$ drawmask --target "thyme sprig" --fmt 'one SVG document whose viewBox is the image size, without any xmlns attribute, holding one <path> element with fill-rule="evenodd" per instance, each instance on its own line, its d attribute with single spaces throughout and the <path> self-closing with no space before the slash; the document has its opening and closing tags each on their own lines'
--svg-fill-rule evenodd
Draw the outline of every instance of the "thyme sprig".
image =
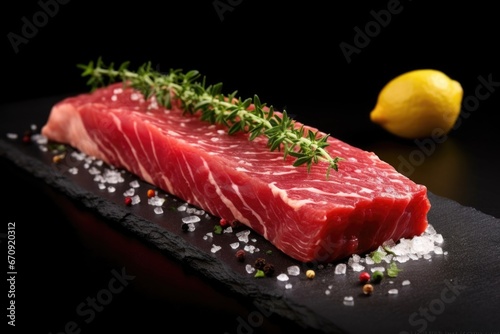
<svg viewBox="0 0 500 334">
<path fill-rule="evenodd" d="M 328 164 L 326 175 L 329 176 L 332 169 L 338 172 L 338 163 L 341 157 L 333 157 L 324 149 L 330 144 L 326 141 L 329 135 L 321 136 L 318 131 L 312 131 L 302 126 L 298 127 L 293 119 L 284 110 L 280 115 L 274 112 L 274 108 L 261 102 L 257 94 L 252 98 L 242 99 L 236 97 L 237 91 L 226 95 L 222 94 L 222 83 L 207 86 L 205 77 L 201 78 L 200 72 L 194 70 L 184 73 L 179 69 L 172 69 L 167 73 L 161 73 L 153 69 L 150 62 L 143 64 L 135 71 L 129 70 L 129 62 L 124 62 L 116 68 L 114 62 L 106 66 L 100 57 L 94 64 L 93 60 L 87 64 L 79 64 L 78 67 L 83 70 L 82 77 L 89 77 L 87 84 L 91 86 L 92 90 L 119 81 L 139 91 L 148 99 L 154 96 L 159 104 L 170 109 L 173 97 L 179 100 L 184 113 L 194 114 L 201 111 L 201 120 L 225 125 L 230 135 L 240 131 L 248 132 L 250 141 L 264 134 L 268 139 L 268 146 L 271 151 L 283 151 L 285 160 L 289 155 L 295 158 L 293 166 L 306 165 L 309 173 L 312 165 L 325 160 Z"/>
</svg>

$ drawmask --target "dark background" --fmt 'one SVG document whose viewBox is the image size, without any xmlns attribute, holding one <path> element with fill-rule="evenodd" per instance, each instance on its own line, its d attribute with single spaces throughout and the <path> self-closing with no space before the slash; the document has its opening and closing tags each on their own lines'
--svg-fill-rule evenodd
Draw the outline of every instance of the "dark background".
<svg viewBox="0 0 500 334">
<path fill-rule="evenodd" d="M 137 2 L 69 1 L 65 4 L 42 0 L 36 1 L 9 2 L 0 13 L 2 31 L 1 58 L 2 63 L 0 104 L 18 103 L 26 100 L 69 95 L 89 90 L 75 65 L 101 57 L 107 62 L 131 61 L 133 67 L 149 61 L 159 70 L 166 71 L 170 68 L 197 69 L 212 83 L 223 82 L 228 93 L 237 90 L 243 98 L 256 94 L 265 102 L 287 111 L 298 119 L 349 143 L 374 152 L 414 180 L 427 186 L 432 193 L 452 199 L 496 217 L 500 217 L 499 193 L 500 179 L 498 112 L 500 90 L 499 18 L 493 2 L 462 2 L 400 1 L 397 14 L 390 14 L 390 22 L 380 27 L 348 62 L 339 45 L 344 42 L 355 46 L 356 27 L 362 30 L 376 22 L 372 11 L 379 14 L 395 1 L 335 2 L 313 1 L 304 2 L 247 0 Z M 10 168 L 1 170 L 12 176 L 7 207 L 6 219 L 29 223 L 30 227 L 19 227 L 24 268 L 20 269 L 20 301 L 39 311 L 33 326 L 44 331 L 59 331 L 74 314 L 74 306 L 106 285 L 112 269 L 119 269 L 131 255 L 114 253 L 108 249 L 105 256 L 101 254 L 101 245 L 81 245 L 81 233 L 74 230 L 75 222 L 67 219 L 76 208 L 56 194 L 41 189 L 45 186 Z M 418 68 L 434 68 L 442 71 L 462 84 L 465 97 L 475 97 L 482 77 L 495 82 L 489 96 L 461 117 L 461 122 L 442 143 L 404 140 L 394 137 L 370 122 L 369 115 L 384 84 L 401 73 Z M 108 328 L 118 332 L 127 330 L 129 324 L 153 328 L 159 325 L 172 332 L 172 321 L 183 312 L 208 312 L 204 308 L 173 312 L 172 308 L 166 310 L 160 297 L 156 303 L 129 290 L 119 297 L 122 304 L 116 302 L 85 332 L 97 332 L 99 328 Z M 33 24 L 35 17 L 42 20 L 30 37 L 15 50 L 9 38 L 13 33 L 22 36 L 26 20 Z M 423 146 L 429 150 L 423 159 L 405 168 L 401 161 L 409 161 Z M 30 324 L 31 315 L 20 308 L 19 324 Z M 27 189 L 38 198 L 29 204 L 18 199 L 25 195 Z M 148 276 L 141 272 L 147 286 L 149 279 L 166 279 L 169 273 Z M 50 4 L 51 13 L 44 22 L 41 4 Z M 213 3 L 230 6 L 217 12 Z M 218 317 L 215 309 L 207 317 Z M 82 220 L 94 218 L 82 216 Z"/>
</svg>

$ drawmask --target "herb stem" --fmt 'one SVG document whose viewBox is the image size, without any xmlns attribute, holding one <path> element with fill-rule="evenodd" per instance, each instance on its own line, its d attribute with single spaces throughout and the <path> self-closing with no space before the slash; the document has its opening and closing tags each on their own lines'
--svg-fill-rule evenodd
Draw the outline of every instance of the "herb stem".
<svg viewBox="0 0 500 334">
<path fill-rule="evenodd" d="M 337 157 L 333 158 L 325 149 L 330 144 L 326 141 L 329 135 L 321 136 L 318 131 L 312 131 L 296 124 L 284 111 L 279 115 L 275 113 L 273 107 L 266 107 L 257 96 L 243 100 L 236 98 L 236 92 L 228 95 L 222 94 L 222 83 L 206 86 L 205 79 L 199 82 L 200 75 L 196 70 L 183 73 L 179 70 L 171 70 L 166 74 L 160 73 L 152 69 L 150 63 L 143 64 L 136 72 L 128 70 L 129 62 L 124 62 L 115 70 L 113 62 L 106 67 L 100 58 L 95 64 L 91 61 L 88 65 L 78 64 L 79 68 L 83 69 L 82 76 L 89 76 L 87 83 L 93 90 L 119 80 L 142 93 L 146 99 L 154 97 L 160 105 L 170 108 L 172 97 L 178 99 L 184 112 L 192 114 L 200 112 L 202 120 L 227 126 L 230 135 L 240 131 L 250 132 L 250 141 L 261 135 L 265 135 L 268 139 L 268 145 L 271 151 L 283 149 L 284 157 L 291 156 L 295 158 L 294 166 L 306 165 L 309 172 L 313 164 L 323 161 L 328 163 L 326 175 L 329 176 L 331 169 L 338 171 L 338 162 L 343 158 Z"/>
</svg>

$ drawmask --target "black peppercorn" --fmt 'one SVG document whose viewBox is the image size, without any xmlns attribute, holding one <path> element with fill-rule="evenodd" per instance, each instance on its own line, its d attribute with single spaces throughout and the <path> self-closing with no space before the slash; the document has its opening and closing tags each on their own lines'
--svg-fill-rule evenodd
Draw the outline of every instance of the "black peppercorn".
<svg viewBox="0 0 500 334">
<path fill-rule="evenodd" d="M 254 264 L 254 268 L 258 270 L 263 270 L 263 269 L 266 264 L 266 260 L 262 258 L 257 258 Z"/>
<path fill-rule="evenodd" d="M 274 266 L 272 264 L 268 263 L 266 264 L 265 264 L 262 270 L 263 270 L 266 276 L 272 276 L 274 274 L 275 270 Z"/>
</svg>

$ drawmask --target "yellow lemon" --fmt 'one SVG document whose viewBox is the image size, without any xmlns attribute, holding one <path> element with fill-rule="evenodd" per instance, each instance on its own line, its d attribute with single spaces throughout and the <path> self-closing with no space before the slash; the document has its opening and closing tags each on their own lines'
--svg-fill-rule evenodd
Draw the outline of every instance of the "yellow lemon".
<svg viewBox="0 0 500 334">
<path fill-rule="evenodd" d="M 379 94 L 375 107 L 370 114 L 371 121 L 379 125 L 391 133 L 400 137 L 411 139 L 427 137 L 434 135 L 440 136 L 449 132 L 457 120 L 460 111 L 463 94 L 463 89 L 459 82 L 453 80 L 441 71 L 430 69 L 419 69 L 404 73 L 394 78 L 385 85 Z"/>
</svg>

